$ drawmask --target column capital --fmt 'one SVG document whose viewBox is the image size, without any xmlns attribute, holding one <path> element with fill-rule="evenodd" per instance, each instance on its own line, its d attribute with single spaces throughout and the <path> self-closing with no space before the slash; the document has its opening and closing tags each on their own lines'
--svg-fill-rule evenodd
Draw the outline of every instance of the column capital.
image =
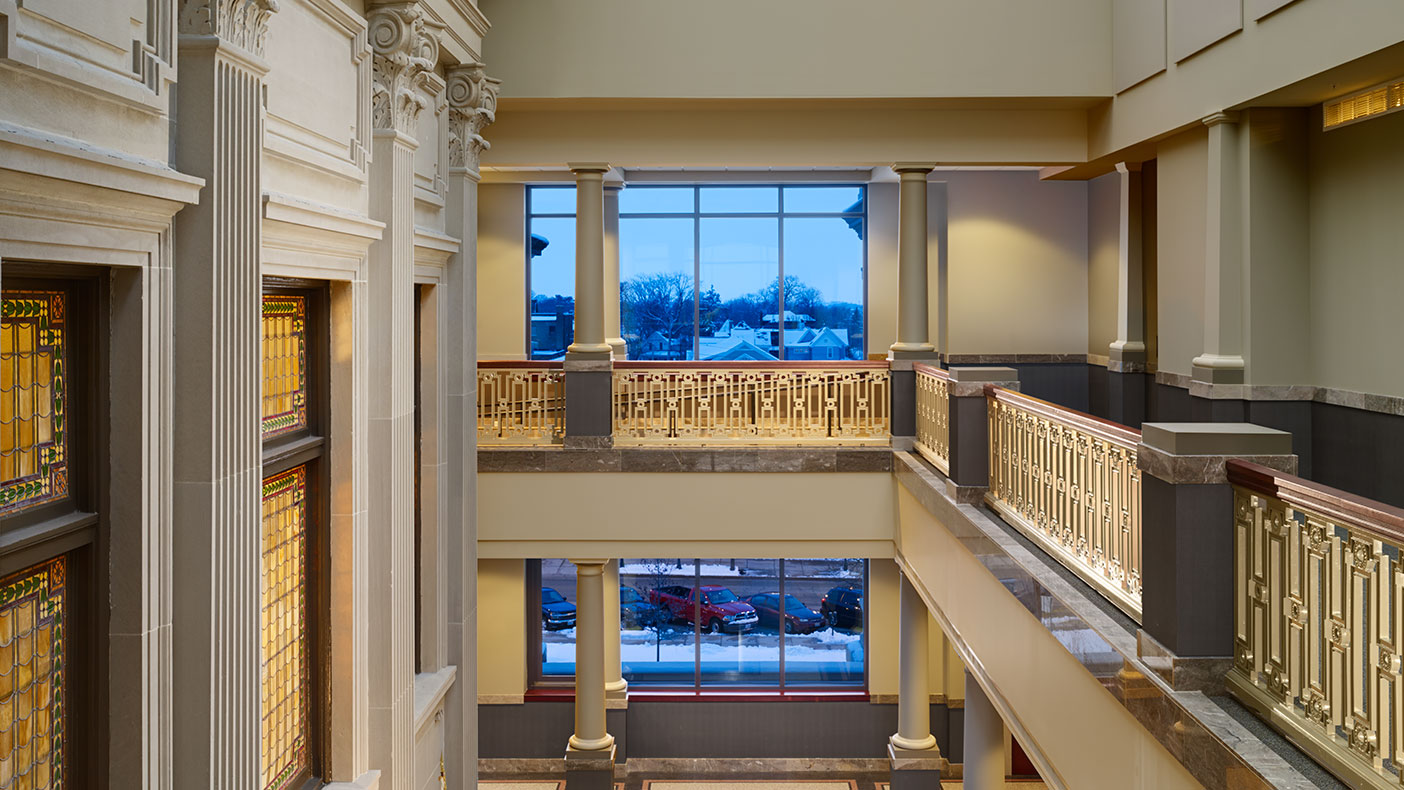
<svg viewBox="0 0 1404 790">
<path fill-rule="evenodd" d="M 612 168 L 607 162 L 571 162 L 566 165 L 577 177 L 582 177 L 587 178 L 593 175 L 602 178 L 604 173 L 608 172 Z"/>
<path fill-rule="evenodd" d="M 178 22 L 180 34 L 200 36 L 214 36 L 224 42 L 236 45 L 258 56 L 262 56 L 269 18 L 279 9 L 278 0 L 182 0 Z"/>
<path fill-rule="evenodd" d="M 621 180 L 617 180 L 605 179 L 603 182 L 603 189 L 607 190 L 611 190 L 616 192 L 621 191 L 626 187 L 625 183 Z"/>
<path fill-rule="evenodd" d="M 604 566 L 613 560 L 605 559 L 581 558 L 574 558 L 569 560 L 572 564 L 576 566 L 578 573 L 584 575 L 597 575 L 603 573 Z"/>
<path fill-rule="evenodd" d="M 501 80 L 486 76 L 484 63 L 475 62 L 446 69 L 446 91 L 449 113 L 449 141 L 448 150 L 450 167 L 478 171 L 481 152 L 490 148 L 490 143 L 481 136 L 483 128 L 495 121 L 495 111 Z"/>
<path fill-rule="evenodd" d="M 1235 111 L 1220 111 L 1207 116 L 1200 120 L 1207 127 L 1211 127 L 1223 124 L 1235 124 L 1239 122 L 1240 118 L 1240 114 Z"/>
<path fill-rule="evenodd" d="M 1143 163 L 1139 162 L 1119 162 L 1115 164 L 1115 168 L 1118 173 L 1124 174 L 1138 172 L 1142 171 Z"/>
<path fill-rule="evenodd" d="M 915 174 L 924 175 L 933 171 L 936 165 L 932 162 L 897 162 L 891 165 L 891 169 L 898 174 L 902 175 Z"/>
<path fill-rule="evenodd" d="M 393 130 L 413 136 L 416 131 L 420 114 L 430 103 L 421 92 L 432 98 L 444 90 L 444 81 L 434 72 L 439 56 L 439 33 L 445 26 L 427 16 L 418 1 L 376 4 L 367 9 L 368 37 L 373 49 L 372 120 L 376 130 Z"/>
</svg>

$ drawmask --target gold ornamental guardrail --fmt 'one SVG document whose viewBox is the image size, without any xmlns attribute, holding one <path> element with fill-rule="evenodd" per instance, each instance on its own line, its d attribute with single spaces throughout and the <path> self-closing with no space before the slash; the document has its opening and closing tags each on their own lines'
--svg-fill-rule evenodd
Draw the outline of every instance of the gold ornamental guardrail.
<svg viewBox="0 0 1404 790">
<path fill-rule="evenodd" d="M 944 474 L 949 474 L 950 441 L 949 420 L 949 377 L 946 371 L 936 367 L 918 363 L 913 366 L 915 377 L 916 434 L 914 448 Z"/>
<path fill-rule="evenodd" d="M 990 471 L 986 502 L 1010 523 L 1138 622 L 1141 618 L 1142 539 L 1141 524 L 1141 474 L 1136 465 L 1141 432 L 994 385 L 987 385 Z"/>
<path fill-rule="evenodd" d="M 563 370 L 560 363 L 533 361 L 484 362 L 478 362 L 477 387 L 477 437 L 479 446 L 521 446 L 556 445 L 563 443 L 565 411 Z"/>
<path fill-rule="evenodd" d="M 1235 616 L 1234 663 L 1226 679 L 1231 693 L 1323 766 L 1355 788 L 1399 788 L 1404 777 L 1404 679 L 1401 675 L 1401 655 L 1404 651 L 1404 568 L 1400 562 L 1404 538 L 1404 511 L 1248 462 L 1230 459 L 1226 470 L 1234 491 L 1235 575 Z"/>
<path fill-rule="evenodd" d="M 706 362 L 621 362 L 614 364 L 613 425 L 615 446 L 678 445 L 886 445 L 890 443 L 890 376 L 886 362 L 779 362 L 710 363 Z"/>
</svg>

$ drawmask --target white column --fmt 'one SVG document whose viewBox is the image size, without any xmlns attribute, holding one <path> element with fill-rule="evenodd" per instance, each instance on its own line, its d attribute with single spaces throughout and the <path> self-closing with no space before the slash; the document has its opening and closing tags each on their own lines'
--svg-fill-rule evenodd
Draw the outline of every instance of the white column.
<svg viewBox="0 0 1404 790">
<path fill-rule="evenodd" d="M 577 178 L 575 301 L 574 308 L 574 340 L 567 350 L 568 359 L 587 360 L 608 360 L 613 350 L 605 341 L 604 306 L 604 248 L 603 175 L 610 167 L 604 163 L 573 163 L 568 165 Z"/>
<path fill-rule="evenodd" d="M 899 211 L 899 280 L 897 340 L 890 348 L 893 357 L 930 357 L 936 347 L 929 341 L 928 283 L 927 176 L 935 166 L 929 163 L 896 163 L 891 167 L 900 176 Z"/>
<path fill-rule="evenodd" d="M 448 663 L 458 667 L 457 678 L 447 697 L 444 755 L 446 786 L 455 790 L 470 790 L 477 786 L 476 625 L 476 272 L 477 205 L 480 152 L 489 146 L 480 133 L 494 120 L 499 81 L 486 76 L 482 63 L 472 63 L 448 70 L 446 92 L 449 116 L 449 165 L 446 231 L 461 240 L 460 251 L 450 259 L 443 284 L 449 309 L 445 356 L 450 426 L 458 428 L 449 437 L 450 449 L 446 454 L 451 491 L 447 507 L 448 598 Z"/>
<path fill-rule="evenodd" d="M 967 669 L 965 676 L 964 741 L 963 787 L 967 790 L 998 790 L 1005 786 L 1005 751 L 1004 726 L 1001 718 L 978 683 Z"/>
<path fill-rule="evenodd" d="M 606 713 L 604 626 L 604 566 L 609 561 L 601 559 L 573 559 L 577 572 L 577 603 L 575 715 L 575 730 L 569 741 L 569 748 L 578 751 L 601 751 L 611 749 L 615 739 L 607 732 Z"/>
<path fill-rule="evenodd" d="M 904 572 L 901 572 L 901 583 L 899 642 L 899 673 L 898 732 L 889 738 L 893 747 L 910 752 L 936 749 L 936 741 L 930 730 L 930 705 L 928 667 L 928 612 L 924 602 Z"/>
<path fill-rule="evenodd" d="M 609 699 L 626 699 L 628 684 L 622 677 L 620 605 L 620 584 L 618 560 L 611 560 L 605 563 L 603 585 L 604 604 L 603 611 L 604 624 L 605 688 Z"/>
<path fill-rule="evenodd" d="M 1145 369 L 1146 356 L 1144 318 L 1142 229 L 1142 194 L 1141 163 L 1116 163 L 1120 184 L 1117 338 L 1110 345 L 1111 369 L 1118 372 L 1139 372 Z"/>
<path fill-rule="evenodd" d="M 371 334 L 368 362 L 370 380 L 368 446 L 370 493 L 369 582 L 380 593 L 371 597 L 369 615 L 371 628 L 369 697 L 372 767 L 381 771 L 381 790 L 411 790 L 413 784 L 414 720 L 414 451 L 414 163 L 420 114 L 445 85 L 431 70 L 438 57 L 438 39 L 418 3 L 396 3 L 368 7 L 369 38 L 374 48 L 373 155 L 369 185 L 371 217 L 385 224 L 382 237 L 370 247 L 368 284 Z"/>
<path fill-rule="evenodd" d="M 1241 185 L 1238 117 L 1236 113 L 1217 113 L 1202 120 L 1208 128 L 1208 177 L 1206 202 L 1205 303 L 1204 353 L 1193 360 L 1192 378 L 1213 383 L 1243 383 L 1245 370 L 1242 317 L 1243 309 L 1243 259 Z"/>
<path fill-rule="evenodd" d="M 222 14 L 180 15 L 181 101 L 176 104 L 178 170 L 206 179 L 199 204 L 187 207 L 175 217 L 174 316 L 174 369 L 180 372 L 173 408 L 174 568 L 173 646 L 129 646 L 134 661 L 149 648 L 156 662 L 165 648 L 172 651 L 174 677 L 172 758 L 161 754 L 159 740 L 143 758 L 114 759 L 114 765 L 148 761 L 146 778 L 159 777 L 165 759 L 172 759 L 173 786 L 239 790 L 260 785 L 261 435 L 261 210 L 262 98 L 267 67 L 262 58 L 262 43 L 274 2 L 232 3 Z M 134 715 L 134 721 L 161 715 L 159 710 Z"/>
<path fill-rule="evenodd" d="M 627 360 L 627 345 L 621 334 L 620 293 L 619 201 L 623 183 L 619 181 L 607 181 L 603 183 L 604 263 L 604 319 L 607 344 L 611 347 L 613 360 Z"/>
</svg>

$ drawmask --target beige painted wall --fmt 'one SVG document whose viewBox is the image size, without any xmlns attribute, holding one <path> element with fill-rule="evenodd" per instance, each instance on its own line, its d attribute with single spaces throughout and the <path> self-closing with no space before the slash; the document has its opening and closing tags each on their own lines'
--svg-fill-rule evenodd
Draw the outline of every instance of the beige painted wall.
<svg viewBox="0 0 1404 790">
<path fill-rule="evenodd" d="M 503 79 L 505 97 L 665 97 L 918 96 L 1083 96 L 1108 94 L 1110 83 L 1110 16 L 1107 0 L 1065 0 L 1054 5 L 997 0 L 976 3 L 917 0 L 867 0 L 859 10 L 845 0 L 715 0 L 703 4 L 638 0 L 484 0 L 481 8 L 494 25 L 484 54 Z"/>
<path fill-rule="evenodd" d="M 1404 112 L 1322 133 L 1319 111 L 1310 120 L 1311 189 L 1310 218 L 1311 275 L 1310 280 L 1311 344 L 1315 384 L 1371 393 L 1404 396 L 1404 364 L 1400 364 L 1400 341 L 1404 336 L 1404 310 L 1400 309 L 1404 288 L 1404 267 L 1399 259 L 1404 248 L 1404 224 L 1399 213 L 1404 203 L 1404 150 L 1399 143 L 1404 137 Z"/>
<path fill-rule="evenodd" d="M 1192 359 L 1203 352 L 1204 314 L 1204 273 L 1207 173 L 1207 131 L 1201 126 L 1162 142 L 1157 153 L 1157 220 L 1158 226 L 1157 269 L 1159 370 L 1187 375 L 1191 373 Z"/>
<path fill-rule="evenodd" d="M 950 353 L 1086 353 L 1088 289 L 1087 183 L 1072 181 L 1039 181 L 1036 171 L 971 172 L 955 171 L 937 174 L 948 184 L 949 227 Z"/>
<path fill-rule="evenodd" d="M 478 358 L 487 360 L 502 359 L 524 359 L 526 354 L 525 327 L 526 318 L 525 207 L 524 187 L 520 184 L 481 184 L 479 188 L 477 314 Z"/>
<path fill-rule="evenodd" d="M 480 697 L 520 697 L 527 688 L 526 646 L 525 565 L 522 559 L 488 559 L 479 557 L 477 570 L 478 611 L 483 615 L 478 617 L 477 691 Z"/>
<path fill-rule="evenodd" d="M 1120 223 L 1120 174 L 1114 172 L 1088 181 L 1088 218 L 1087 329 L 1088 339 L 1087 354 L 1107 357 L 1110 343 L 1116 339 L 1117 327 Z"/>
</svg>

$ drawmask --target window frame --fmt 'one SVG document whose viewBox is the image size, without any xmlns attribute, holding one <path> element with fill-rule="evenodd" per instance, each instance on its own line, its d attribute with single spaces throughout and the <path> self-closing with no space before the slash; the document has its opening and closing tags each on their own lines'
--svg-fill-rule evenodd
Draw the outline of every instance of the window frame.
<svg viewBox="0 0 1404 790">
<path fill-rule="evenodd" d="M 694 192 L 692 212 L 619 212 L 619 220 L 632 219 L 691 219 L 693 226 L 693 316 L 691 361 L 700 359 L 701 233 L 702 219 L 775 219 L 777 240 L 777 270 L 778 274 L 777 313 L 781 318 L 782 341 L 777 344 L 777 360 L 786 360 L 783 332 L 785 301 L 785 261 L 784 240 L 786 219 L 861 219 L 863 229 L 861 266 L 863 323 L 860 360 L 867 358 L 870 319 L 869 294 L 870 184 L 858 182 L 716 182 L 693 181 L 680 183 L 627 184 L 626 190 L 674 189 L 689 188 Z M 855 188 L 860 190 L 862 209 L 855 212 L 786 212 L 784 203 L 786 188 L 826 188 Z M 777 211 L 731 212 L 702 211 L 702 190 L 715 188 L 774 188 L 777 193 Z M 532 261 L 531 246 L 533 219 L 575 219 L 576 213 L 532 213 L 532 195 L 534 191 L 552 189 L 566 190 L 575 188 L 557 183 L 525 184 L 524 239 L 526 299 L 525 338 L 526 358 L 532 359 L 531 337 Z"/>
<path fill-rule="evenodd" d="M 308 770 L 290 786 L 304 790 L 320 786 L 330 763 L 330 666 L 328 656 L 330 616 L 330 442 L 327 434 L 330 428 L 330 298 L 328 282 L 264 276 L 260 299 L 269 294 L 302 295 L 306 300 L 306 340 L 307 426 L 265 440 L 262 436 L 262 411 L 259 422 L 261 453 L 260 482 L 301 466 L 306 468 L 305 517 L 307 599 L 305 606 L 308 647 Z M 260 697 L 263 681 L 260 656 Z M 260 562 L 264 550 L 260 538 Z"/>
</svg>

